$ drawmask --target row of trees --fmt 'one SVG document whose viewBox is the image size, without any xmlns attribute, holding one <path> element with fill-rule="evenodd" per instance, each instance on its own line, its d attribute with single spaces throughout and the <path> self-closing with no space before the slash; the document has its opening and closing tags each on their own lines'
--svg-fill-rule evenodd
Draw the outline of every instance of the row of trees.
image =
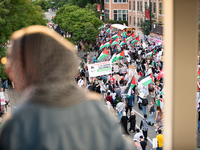
<svg viewBox="0 0 200 150">
<path fill-rule="evenodd" d="M 30 0 L 2 0 L 0 3 L 0 27 L 1 25 L 0 32 L 0 59 L 6 55 L 6 49 L 4 48 L 9 38 L 13 32 L 27 26 L 40 24 L 41 25 L 46 25 L 47 21 L 47 20 L 44 19 L 44 16 L 42 8 L 38 5 L 33 4 Z M 7 77 L 7 76 L 4 72 L 4 68 L 0 62 L 0 75 L 2 79 L 8 78 Z"/>
<path fill-rule="evenodd" d="M 73 5 L 65 5 L 58 10 L 57 9 L 56 15 L 53 19 L 54 23 L 59 24 L 62 30 L 70 32 L 71 36 L 72 39 L 72 36 L 74 41 L 83 39 L 84 41 L 95 42 L 99 33 L 98 27 L 99 27 L 104 24 L 103 23 L 100 19 L 97 18 L 95 12 L 90 9 L 89 6 L 85 7 L 86 8 L 81 8 L 77 6 Z"/>
</svg>

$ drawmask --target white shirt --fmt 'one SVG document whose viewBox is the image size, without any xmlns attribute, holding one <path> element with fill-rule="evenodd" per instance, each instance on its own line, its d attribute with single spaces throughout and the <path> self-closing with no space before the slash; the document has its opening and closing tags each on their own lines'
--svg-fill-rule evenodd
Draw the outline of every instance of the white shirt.
<svg viewBox="0 0 200 150">
<path fill-rule="evenodd" d="M 108 101 L 107 100 L 106 104 L 108 108 L 109 110 L 111 106 L 111 103 Z"/>
<path fill-rule="evenodd" d="M 114 101 L 116 97 L 116 93 L 112 93 L 110 94 L 112 97 Z"/>
<path fill-rule="evenodd" d="M 135 140 L 139 142 L 140 142 L 140 136 L 143 136 L 144 139 L 144 137 L 142 133 L 140 131 L 138 134 L 137 132 L 134 136 L 133 140 Z"/>
<path fill-rule="evenodd" d="M 84 85 L 84 81 L 81 79 L 79 79 L 78 84 L 79 87 L 82 87 Z"/>
</svg>

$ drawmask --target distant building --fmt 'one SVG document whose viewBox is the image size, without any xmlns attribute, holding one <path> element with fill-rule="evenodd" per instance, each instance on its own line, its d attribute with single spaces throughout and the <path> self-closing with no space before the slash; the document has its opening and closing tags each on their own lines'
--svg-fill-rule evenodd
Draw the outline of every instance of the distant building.
<svg viewBox="0 0 200 150">
<path fill-rule="evenodd" d="M 126 20 L 127 22 L 128 18 L 128 0 L 104 0 L 104 5 L 105 19 L 113 20 L 117 20 L 116 21 L 118 20 L 120 21 L 122 20 Z"/>
</svg>

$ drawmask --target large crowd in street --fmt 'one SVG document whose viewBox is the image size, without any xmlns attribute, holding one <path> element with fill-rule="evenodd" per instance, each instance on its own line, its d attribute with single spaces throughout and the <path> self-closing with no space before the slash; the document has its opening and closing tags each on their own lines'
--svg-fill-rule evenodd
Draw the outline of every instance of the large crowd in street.
<svg viewBox="0 0 200 150">
<path fill-rule="evenodd" d="M 110 24 L 105 24 L 103 28 L 101 28 L 97 43 L 90 46 L 90 51 L 85 54 L 81 61 L 78 69 L 79 73 L 77 74 L 76 79 L 78 86 L 87 90 L 101 94 L 105 102 L 106 107 L 112 112 L 123 128 L 123 135 L 128 135 L 132 130 L 135 134 L 133 139 L 137 148 L 146 149 L 147 142 L 148 130 L 152 126 L 156 126 L 155 132 L 158 134 L 157 137 L 158 144 L 157 149 L 162 149 L 163 145 L 163 136 L 162 134 L 164 130 L 163 123 L 164 116 L 163 115 L 164 109 L 163 105 L 164 91 L 163 83 L 164 71 L 164 67 L 162 59 L 163 53 L 163 43 L 159 42 L 151 42 L 146 38 L 140 39 L 134 32 L 130 35 L 124 34 L 120 34 L 120 30 L 118 33 L 113 33 L 110 29 Z M 91 76 L 91 71 L 88 66 L 91 64 L 97 64 L 109 61 L 112 67 L 111 73 L 107 73 L 97 76 Z M 140 127 L 136 129 L 136 116 L 134 111 L 134 107 L 138 107 L 143 114 L 143 118 L 140 123 Z M 84 50 L 80 43 L 78 47 L 79 52 Z M 99 53 L 92 56 L 91 51 L 92 49 Z M 128 51 L 128 56 L 123 55 L 125 51 Z"/>
</svg>

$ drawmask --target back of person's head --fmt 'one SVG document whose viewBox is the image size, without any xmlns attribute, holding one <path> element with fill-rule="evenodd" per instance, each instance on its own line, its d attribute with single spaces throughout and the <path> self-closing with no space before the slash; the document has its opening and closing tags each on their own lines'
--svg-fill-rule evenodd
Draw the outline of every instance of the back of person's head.
<svg viewBox="0 0 200 150">
<path fill-rule="evenodd" d="M 160 106 L 157 106 L 156 110 L 160 111 L 161 113 L 162 111 L 161 109 Z"/>
<path fill-rule="evenodd" d="M 138 138 L 143 139 L 143 136 L 142 135 Z"/>
<path fill-rule="evenodd" d="M 147 118 L 147 116 L 148 115 L 144 114 L 144 118 Z"/>
<path fill-rule="evenodd" d="M 158 132 L 160 134 L 163 132 L 159 129 Z"/>
<path fill-rule="evenodd" d="M 108 97 L 110 94 L 110 92 L 108 92 Z"/>
<path fill-rule="evenodd" d="M 139 133 L 141 131 L 138 129 L 136 129 L 136 132 Z"/>
<path fill-rule="evenodd" d="M 18 90 L 22 90 L 29 86 L 34 85 L 44 84 L 55 81 L 60 82 L 64 79 L 70 79 L 75 75 L 77 71 L 78 64 L 77 57 L 74 52 L 74 45 L 66 40 L 56 32 L 46 27 L 36 25 L 38 26 L 31 26 L 20 30 L 13 33 L 11 37 L 11 46 L 8 52 L 8 60 L 6 65 L 7 69 L 6 68 L 8 75 L 11 69 L 14 76 L 11 76 L 11 78 L 15 83 L 15 88 Z"/>
<path fill-rule="evenodd" d="M 160 98 L 163 98 L 162 94 L 161 96 L 160 94 Z"/>
</svg>

